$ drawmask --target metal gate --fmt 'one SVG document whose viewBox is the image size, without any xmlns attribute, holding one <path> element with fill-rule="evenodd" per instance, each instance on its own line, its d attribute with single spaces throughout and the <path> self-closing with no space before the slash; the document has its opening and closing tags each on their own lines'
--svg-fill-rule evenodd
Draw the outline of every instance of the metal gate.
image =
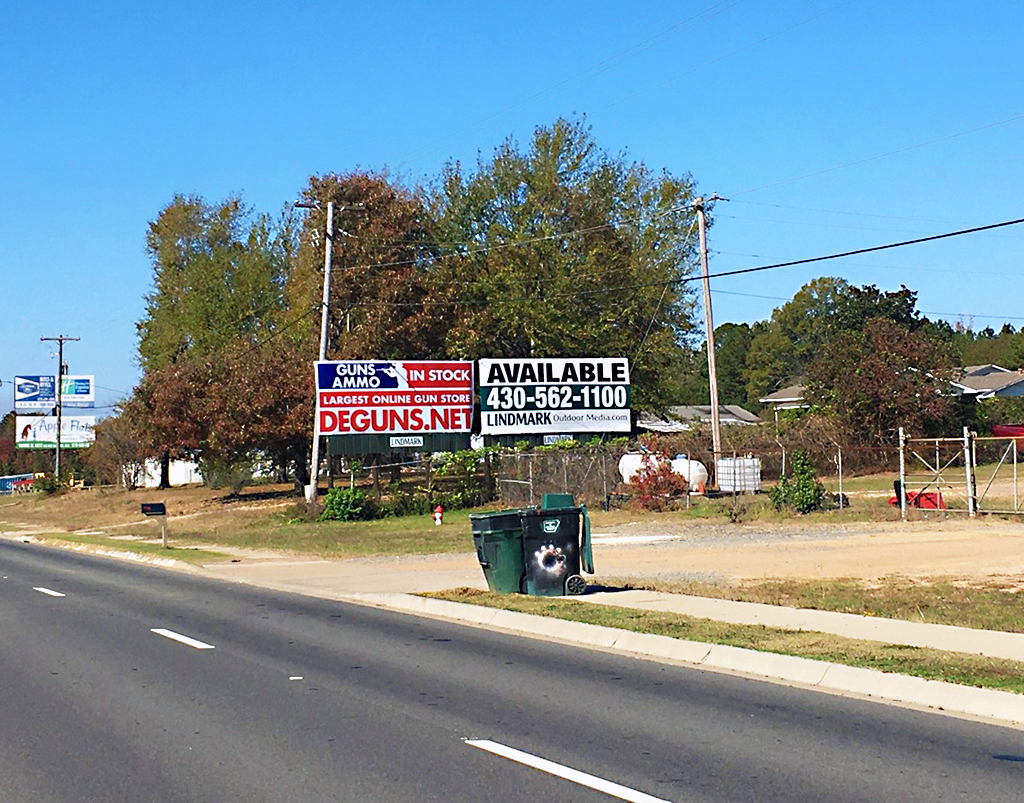
<svg viewBox="0 0 1024 803">
<path fill-rule="evenodd" d="M 900 430 L 900 478 L 895 487 L 902 518 L 906 519 L 908 509 L 940 509 L 973 517 L 979 513 L 1012 514 L 1024 513 L 1024 495 L 1019 483 L 1018 458 L 1018 442 L 1015 438 L 979 436 L 965 427 L 960 438 L 909 438 Z"/>
</svg>

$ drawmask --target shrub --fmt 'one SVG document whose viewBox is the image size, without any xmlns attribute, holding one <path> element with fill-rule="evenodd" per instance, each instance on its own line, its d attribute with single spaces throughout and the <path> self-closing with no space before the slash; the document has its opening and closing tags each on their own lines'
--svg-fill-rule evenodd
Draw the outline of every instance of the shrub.
<svg viewBox="0 0 1024 803">
<path fill-rule="evenodd" d="M 375 518 L 377 513 L 376 506 L 372 501 L 362 490 L 352 488 L 336 487 L 329 490 L 324 499 L 323 509 L 319 516 L 317 521 L 350 521 L 369 520 Z"/>
<path fill-rule="evenodd" d="M 770 489 L 769 496 L 777 511 L 786 506 L 790 507 L 804 515 L 813 510 L 822 509 L 825 492 L 824 486 L 816 480 L 813 467 L 807 454 L 801 450 L 796 450 L 792 455 L 792 478 L 782 477 L 778 485 Z"/>
<path fill-rule="evenodd" d="M 670 504 L 673 498 L 686 493 L 689 487 L 685 479 L 672 471 L 671 461 L 664 455 L 646 454 L 642 468 L 629 483 L 637 489 L 631 501 L 636 506 L 643 510 L 660 511 Z"/>
<path fill-rule="evenodd" d="M 242 460 L 235 462 L 228 462 L 219 458 L 206 456 L 201 458 L 198 462 L 199 471 L 207 487 L 213 489 L 230 488 L 232 493 L 237 496 L 245 486 L 251 483 L 253 476 L 253 463 L 249 460 Z"/>
</svg>

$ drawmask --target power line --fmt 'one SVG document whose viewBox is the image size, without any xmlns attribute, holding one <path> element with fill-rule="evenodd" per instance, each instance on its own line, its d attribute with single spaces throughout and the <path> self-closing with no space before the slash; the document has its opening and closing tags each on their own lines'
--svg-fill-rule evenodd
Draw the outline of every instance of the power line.
<svg viewBox="0 0 1024 803">
<path fill-rule="evenodd" d="M 876 246 L 814 257 L 710 274 L 708 278 L 721 278 L 825 261 L 934 241 L 1016 225 L 1024 223 L 1024 218 L 1013 220 Z M 449 301 L 437 300 L 423 300 L 415 302 L 361 302 L 354 306 L 367 306 L 371 304 L 384 304 L 390 306 L 471 306 L 536 301 L 535 295 L 515 298 L 475 300 L 457 299 Z M 687 283 L 701 277 L 688 276 L 664 281 L 602 288 L 545 296 L 546 300 L 573 298 L 603 293 L 616 293 L 624 291 Z"/>
<path fill-rule="evenodd" d="M 851 161 L 790 178 L 777 181 L 756 187 L 730 193 L 730 198 L 742 195 L 760 191 L 818 176 L 900 154 L 957 138 L 1019 120 L 1024 119 L 1024 112 L 1004 119 L 926 141 L 867 157 Z"/>
</svg>

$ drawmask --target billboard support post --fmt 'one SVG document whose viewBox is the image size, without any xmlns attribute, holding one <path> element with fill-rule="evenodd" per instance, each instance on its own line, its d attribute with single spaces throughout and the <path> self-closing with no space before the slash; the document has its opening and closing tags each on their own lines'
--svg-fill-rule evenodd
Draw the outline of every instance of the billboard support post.
<svg viewBox="0 0 1024 803">
<path fill-rule="evenodd" d="M 63 357 L 63 345 L 65 341 L 80 341 L 80 338 L 63 335 L 55 337 L 41 337 L 40 341 L 58 341 L 58 373 L 56 385 L 56 398 L 57 420 L 55 464 L 55 480 L 59 485 L 61 475 L 60 471 L 61 443 L 62 409 L 63 379 L 65 372 Z"/>
</svg>

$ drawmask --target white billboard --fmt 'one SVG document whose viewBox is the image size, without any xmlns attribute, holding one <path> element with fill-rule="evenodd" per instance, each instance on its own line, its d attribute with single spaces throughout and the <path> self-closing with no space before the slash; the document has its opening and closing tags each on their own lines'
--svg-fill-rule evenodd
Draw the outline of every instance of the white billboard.
<svg viewBox="0 0 1024 803">
<path fill-rule="evenodd" d="M 495 435 L 538 434 L 563 434 L 585 432 L 629 432 L 631 427 L 629 366 L 627 358 L 563 358 L 521 359 L 480 359 L 481 433 Z"/>
<path fill-rule="evenodd" d="M 20 449 L 55 449 L 57 444 L 57 416 L 16 416 L 15 446 Z M 61 448 L 86 448 L 95 441 L 95 416 L 61 416 Z"/>
<path fill-rule="evenodd" d="M 63 407 L 90 408 L 94 406 L 95 396 L 95 389 L 94 376 L 76 375 L 64 375 L 61 381 L 61 403 Z"/>
</svg>

